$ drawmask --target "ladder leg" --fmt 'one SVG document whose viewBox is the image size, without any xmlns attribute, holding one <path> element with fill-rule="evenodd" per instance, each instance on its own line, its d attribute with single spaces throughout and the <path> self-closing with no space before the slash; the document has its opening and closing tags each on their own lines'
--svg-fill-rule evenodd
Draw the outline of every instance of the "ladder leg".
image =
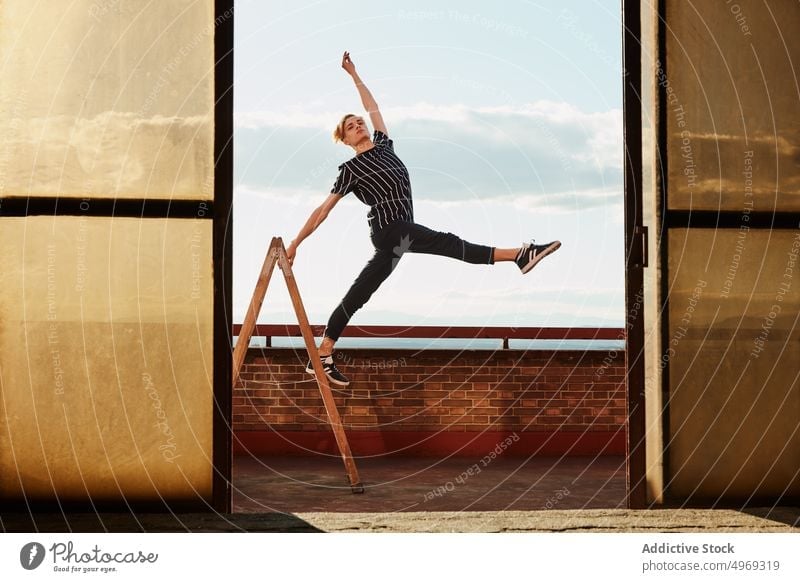
<svg viewBox="0 0 800 582">
<path fill-rule="evenodd" d="M 282 240 L 278 237 L 278 264 L 283 272 L 309 356 L 311 360 L 322 398 L 343 460 L 350 484 L 353 493 L 363 493 L 364 489 L 361 483 L 357 468 L 350 449 L 348 440 L 329 385 L 328 379 L 323 370 L 319 355 L 295 279 L 286 255 Z"/>
<path fill-rule="evenodd" d="M 282 248 L 282 242 L 280 238 L 274 237 L 271 242 L 268 250 L 248 309 L 233 353 L 232 386 L 236 385 L 248 348 L 267 289 L 273 270 L 278 258 L 279 249 Z"/>
</svg>

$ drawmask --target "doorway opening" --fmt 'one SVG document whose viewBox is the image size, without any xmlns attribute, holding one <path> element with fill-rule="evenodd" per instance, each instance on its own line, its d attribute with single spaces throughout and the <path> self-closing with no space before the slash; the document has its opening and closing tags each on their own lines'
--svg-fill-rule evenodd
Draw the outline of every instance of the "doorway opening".
<svg viewBox="0 0 800 582">
<path fill-rule="evenodd" d="M 331 189 L 340 167 L 352 155 L 328 139 L 341 113 L 363 113 L 357 89 L 338 61 L 347 49 L 380 107 L 396 149 L 408 168 L 413 183 L 415 220 L 498 248 L 521 236 L 564 240 L 564 247 L 526 279 L 508 265 L 474 266 L 427 255 L 407 256 L 364 308 L 355 315 L 337 344 L 336 365 L 351 376 L 351 386 L 334 393 L 368 495 L 352 497 L 316 385 L 305 372 L 307 359 L 286 291 L 277 283 L 268 290 L 258 328 L 233 395 L 233 511 L 417 511 L 610 508 L 644 505 L 644 456 L 644 426 L 642 390 L 628 390 L 629 379 L 644 372 L 641 358 L 631 358 L 632 342 L 642 342 L 641 312 L 630 308 L 641 284 L 641 206 L 623 192 L 641 193 L 641 117 L 639 72 L 640 44 L 639 7 L 611 2 L 588 8 L 577 3 L 532 8 L 522 3 L 489 14 L 484 7 L 432 11 L 421 5 L 363 14 L 363 36 L 352 40 L 344 33 L 354 22 L 319 7 L 266 17 L 267 6 L 245 6 L 237 12 L 233 302 L 234 336 L 248 303 L 271 236 L 282 236 L 288 244 Z M 321 337 L 329 314 L 373 251 L 361 202 L 349 195 L 298 248 L 294 270 L 316 337 Z"/>
</svg>

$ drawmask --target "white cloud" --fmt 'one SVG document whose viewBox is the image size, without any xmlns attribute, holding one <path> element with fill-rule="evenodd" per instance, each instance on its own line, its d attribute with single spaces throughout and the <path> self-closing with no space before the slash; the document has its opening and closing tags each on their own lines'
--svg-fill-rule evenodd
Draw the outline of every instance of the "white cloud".
<svg viewBox="0 0 800 582">
<path fill-rule="evenodd" d="M 606 188 L 590 188 L 559 192 L 546 193 L 530 192 L 517 192 L 513 194 L 501 196 L 492 199 L 492 204 L 505 204 L 521 210 L 535 211 L 539 214 L 562 214 L 602 207 L 612 210 L 616 221 L 618 212 L 622 210 L 623 193 L 619 187 L 610 187 Z M 427 203 L 442 209 L 455 208 L 462 208 L 466 206 L 482 207 L 486 204 L 485 200 L 472 198 L 465 200 L 426 200 Z"/>
<path fill-rule="evenodd" d="M 588 114 L 567 103 L 539 101 L 519 106 L 469 107 L 458 104 L 445 106 L 420 103 L 410 106 L 385 109 L 383 113 L 397 152 L 411 172 L 414 198 L 440 202 L 507 197 L 513 204 L 543 207 L 549 212 L 618 203 L 621 198 L 623 153 L 621 109 Z M 286 111 L 241 113 L 236 115 L 239 181 L 249 187 L 328 189 L 336 175 L 338 165 L 352 155 L 352 150 L 332 143 L 328 136 L 340 113 L 308 112 L 299 107 Z"/>
<path fill-rule="evenodd" d="M 244 185 L 236 185 L 234 191 L 234 202 L 235 204 L 244 197 L 249 199 L 248 203 L 252 205 L 252 201 L 256 201 L 260 204 L 281 203 L 304 206 L 319 205 L 322 201 L 322 197 L 319 191 L 305 188 L 274 187 L 266 188 L 258 188 L 242 184 Z"/>
<path fill-rule="evenodd" d="M 585 113 L 570 103 L 540 100 L 516 106 L 508 105 L 481 107 L 469 107 L 461 104 L 445 105 L 438 105 L 422 102 L 407 106 L 387 107 L 382 108 L 383 117 L 388 121 L 401 122 L 412 120 L 428 120 L 460 122 L 469 120 L 472 114 L 507 115 L 516 115 L 521 117 L 546 119 L 553 123 L 569 125 L 578 122 L 582 124 L 603 125 L 609 121 L 622 120 L 622 109 L 612 109 L 607 112 Z M 343 112 L 315 111 L 303 105 L 297 105 L 285 111 L 263 111 L 237 112 L 234 116 L 236 128 L 267 128 L 279 126 L 301 127 L 315 129 L 328 129 L 339 120 Z M 368 118 L 366 114 L 354 112 Z"/>
</svg>

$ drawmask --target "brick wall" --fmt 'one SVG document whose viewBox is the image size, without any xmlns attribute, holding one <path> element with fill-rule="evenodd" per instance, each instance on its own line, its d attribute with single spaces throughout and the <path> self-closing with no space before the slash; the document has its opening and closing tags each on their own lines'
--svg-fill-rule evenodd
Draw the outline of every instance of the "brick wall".
<svg viewBox="0 0 800 582">
<path fill-rule="evenodd" d="M 490 449 L 505 436 L 515 434 L 520 438 L 513 448 L 516 454 L 624 454 L 624 430 L 626 409 L 624 353 L 561 351 L 424 350 L 350 349 L 335 352 L 337 365 L 352 381 L 347 389 L 332 388 L 354 454 L 476 454 Z M 304 351 L 280 348 L 250 349 L 233 395 L 233 417 L 237 452 L 304 454 L 336 451 L 317 384 L 304 371 L 306 359 Z"/>
</svg>

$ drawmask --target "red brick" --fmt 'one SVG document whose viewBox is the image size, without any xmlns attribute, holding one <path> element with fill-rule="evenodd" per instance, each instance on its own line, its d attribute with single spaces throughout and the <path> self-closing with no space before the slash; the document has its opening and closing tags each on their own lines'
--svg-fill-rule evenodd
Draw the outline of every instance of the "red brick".
<svg viewBox="0 0 800 582">
<path fill-rule="evenodd" d="M 268 410 L 270 414 L 294 414 L 300 412 L 301 408 L 294 406 L 271 406 Z"/>
<path fill-rule="evenodd" d="M 456 398 L 467 398 L 467 390 L 463 388 L 458 388 L 447 393 L 447 397 L 455 399 Z"/>
<path fill-rule="evenodd" d="M 321 406 L 323 403 L 321 396 L 316 398 L 304 398 L 302 397 L 291 400 L 287 399 L 288 402 L 290 402 L 299 407 L 314 406 Z"/>
<path fill-rule="evenodd" d="M 424 410 L 425 414 L 445 414 L 451 409 L 446 406 L 436 405 L 438 406 L 425 406 L 423 410 Z"/>
<path fill-rule="evenodd" d="M 417 382 L 392 382 L 392 388 L 397 391 L 402 391 L 418 389 L 422 386 Z"/>
<path fill-rule="evenodd" d="M 565 419 L 563 417 L 555 416 L 539 416 L 538 419 L 538 423 L 541 424 L 554 425 L 558 425 L 563 424 Z"/>
<path fill-rule="evenodd" d="M 412 391 L 408 391 L 398 394 L 397 402 L 405 402 L 411 400 L 422 400 L 425 402 L 436 402 L 448 399 L 450 395 L 446 392 L 437 390 L 428 391 L 422 390 L 416 390 Z"/>
<path fill-rule="evenodd" d="M 501 411 L 498 408 L 489 406 L 475 406 L 470 409 L 471 414 L 479 414 L 496 415 Z"/>
<path fill-rule="evenodd" d="M 519 400 L 515 400 L 512 398 L 489 398 L 489 406 L 495 406 L 499 408 L 508 408 L 512 406 L 519 406 Z"/>
<path fill-rule="evenodd" d="M 497 384 L 502 378 L 502 376 L 495 374 L 474 374 L 472 375 L 467 375 L 465 379 L 468 381 L 473 383 L 478 382 L 482 382 L 488 383 L 491 385 Z"/>
<path fill-rule="evenodd" d="M 460 423 L 464 419 L 464 415 L 446 415 L 440 417 L 440 420 L 443 425 L 447 425 Z"/>
<path fill-rule="evenodd" d="M 448 398 L 450 399 L 444 399 L 443 404 L 451 406 L 472 406 L 473 402 L 471 399 Z"/>
<path fill-rule="evenodd" d="M 450 374 L 446 374 L 436 373 L 431 375 L 430 379 L 433 380 L 435 379 L 436 382 L 441 383 L 451 382 L 452 378 Z"/>
</svg>

